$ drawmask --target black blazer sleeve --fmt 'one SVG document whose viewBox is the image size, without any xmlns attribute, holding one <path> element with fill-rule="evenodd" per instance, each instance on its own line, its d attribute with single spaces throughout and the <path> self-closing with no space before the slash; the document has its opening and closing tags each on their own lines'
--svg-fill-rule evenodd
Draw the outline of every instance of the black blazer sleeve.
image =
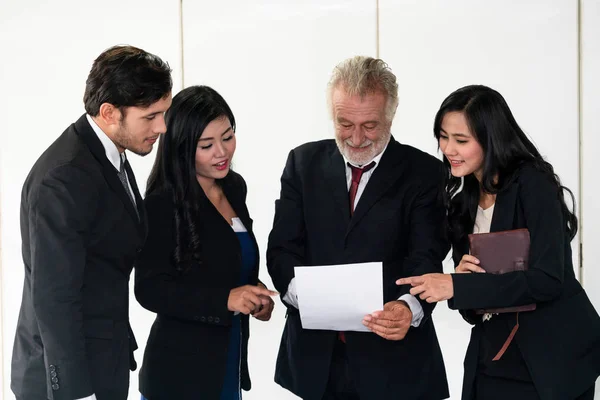
<svg viewBox="0 0 600 400">
<path fill-rule="evenodd" d="M 207 319 L 202 316 L 214 316 L 212 325 L 231 325 L 231 318 L 233 314 L 227 307 L 230 289 L 211 287 L 211 282 L 191 279 L 185 273 L 181 274 L 176 269 L 172 257 L 175 246 L 174 217 L 174 206 L 169 194 L 162 193 L 149 196 L 145 201 L 148 219 L 148 235 L 145 245 L 136 262 L 135 269 L 135 293 L 137 301 L 145 308 L 156 313 L 184 320 L 201 322 Z"/>
<path fill-rule="evenodd" d="M 56 400 L 81 398 L 91 395 L 93 391 L 87 358 L 84 334 L 82 306 L 82 291 L 86 258 L 86 239 L 92 228 L 97 196 L 94 186 L 89 184 L 92 180 L 84 171 L 70 165 L 65 165 L 50 171 L 37 188 L 30 194 L 29 205 L 29 220 L 23 222 L 29 224 L 31 257 L 31 270 L 33 306 L 35 311 L 44 348 L 47 370 L 51 364 L 59 367 L 61 376 L 61 390 L 53 392 Z"/>
<path fill-rule="evenodd" d="M 410 236 L 408 250 L 408 257 L 402 260 L 404 276 L 418 276 L 430 273 L 439 273 L 443 271 L 442 262 L 449 250 L 450 246 L 444 231 L 445 210 L 442 195 L 445 171 L 442 162 L 435 163 L 438 168 L 431 168 L 431 173 L 427 174 L 428 178 L 423 181 L 418 194 L 407 213 L 410 223 Z M 417 296 L 416 298 L 420 303 L 424 313 L 423 322 L 431 315 L 436 303 L 428 303 Z M 405 285 L 400 287 L 399 297 L 410 292 L 410 285 Z"/>
<path fill-rule="evenodd" d="M 287 291 L 290 282 L 294 276 L 294 265 L 304 265 L 305 244 L 304 239 L 305 233 L 302 196 L 300 188 L 300 182 L 296 172 L 296 164 L 293 149 L 289 154 L 281 179 L 281 190 L 280 197 L 275 203 L 275 214 L 273 227 L 269 236 L 266 256 L 268 271 L 276 288 L 283 298 Z"/>
<path fill-rule="evenodd" d="M 521 170 L 518 182 L 518 204 L 521 204 L 522 210 L 515 210 L 523 213 L 526 226 L 529 230 L 531 241 L 529 267 L 527 271 L 514 272 L 500 275 L 484 274 L 453 274 L 454 294 L 454 301 L 448 304 L 456 309 L 470 309 L 514 306 L 551 301 L 561 294 L 563 286 L 565 262 L 565 249 L 567 238 L 559 196 L 558 188 L 548 175 L 528 167 Z"/>
</svg>

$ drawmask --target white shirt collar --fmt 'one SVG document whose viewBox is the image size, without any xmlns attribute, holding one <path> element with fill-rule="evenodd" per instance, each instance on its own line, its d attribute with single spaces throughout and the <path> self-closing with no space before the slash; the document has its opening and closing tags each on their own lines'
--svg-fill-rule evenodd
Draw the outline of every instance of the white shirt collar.
<svg viewBox="0 0 600 400">
<path fill-rule="evenodd" d="M 98 137 L 104 148 L 105 152 L 107 158 L 116 169 L 118 171 L 120 170 L 121 154 L 112 140 L 102 130 L 96 123 L 90 115 L 86 114 L 86 117 L 90 125 Z"/>
</svg>

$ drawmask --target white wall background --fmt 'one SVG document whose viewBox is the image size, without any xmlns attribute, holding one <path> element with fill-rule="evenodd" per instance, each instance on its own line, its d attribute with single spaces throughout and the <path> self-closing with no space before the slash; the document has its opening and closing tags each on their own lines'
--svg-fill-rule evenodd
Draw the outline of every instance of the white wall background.
<svg viewBox="0 0 600 400">
<path fill-rule="evenodd" d="M 600 309 L 600 250 L 594 245 L 600 237 L 600 211 L 594 200 L 598 184 L 591 162 L 599 145 L 597 115 L 600 110 L 600 1 L 581 0 L 581 19 L 578 23 L 578 2 L 571 0 L 442 1 L 377 0 L 289 0 L 284 3 L 266 0 L 183 1 L 181 21 L 179 0 L 106 0 L 103 4 L 63 0 L 53 2 L 2 0 L 0 6 L 0 120 L 3 124 L 0 130 L 1 297 L 2 327 L 0 398 L 15 399 L 10 390 L 10 359 L 22 288 L 23 271 L 20 253 L 19 200 L 22 183 L 39 154 L 83 112 L 82 100 L 85 80 L 94 58 L 107 47 L 119 43 L 130 43 L 159 55 L 174 68 L 175 93 L 184 85 L 207 84 L 219 91 L 231 105 L 238 123 L 238 149 L 233 166 L 246 178 L 249 188 L 248 202 L 263 258 L 261 280 L 271 283 L 264 265 L 264 251 L 273 216 L 273 203 L 279 192 L 279 179 L 288 151 L 299 143 L 333 136 L 326 106 L 325 89 L 329 74 L 336 63 L 355 54 L 378 55 L 389 63 L 399 80 L 400 105 L 392 131 L 398 140 L 437 154 L 431 126 L 440 102 L 452 91 L 465 84 L 480 83 L 494 87 L 504 95 L 521 125 L 553 164 L 566 185 L 573 189 L 579 200 L 579 127 L 583 131 L 582 176 L 584 283 L 596 307 Z M 275 359 L 284 321 L 284 310 L 279 302 L 271 323 L 253 322 L 249 357 L 254 389 L 244 399 L 295 399 L 273 382 Z M 462 364 L 470 327 L 456 314 L 440 303 L 434 315 L 448 373 L 452 399 L 460 399 Z M 144 346 L 154 315 L 138 306 L 132 294 L 131 319 L 140 347 L 135 356 L 141 362 Z M 154 157 L 154 153 L 144 158 L 130 157 L 142 192 Z M 581 27 L 582 91 L 578 79 L 578 32 Z M 137 399 L 137 372 L 131 375 L 130 399 Z M 578 258 L 577 238 L 574 258 Z M 581 93 L 581 115 L 578 102 Z"/>
<path fill-rule="evenodd" d="M 582 0 L 581 32 L 582 36 L 582 68 L 581 75 L 582 87 L 581 94 L 582 116 L 581 123 L 583 135 L 581 152 L 582 156 L 582 203 L 583 209 L 582 234 L 584 268 L 582 277 L 584 285 L 588 288 L 588 294 L 598 310 L 600 306 L 600 208 L 597 197 L 600 195 L 598 173 L 596 161 L 600 147 L 600 122 L 599 118 L 600 106 L 600 0 Z"/>
<path fill-rule="evenodd" d="M 582 258 L 583 262 L 582 281 L 585 288 L 596 309 L 600 311 L 600 208 L 598 201 L 600 194 L 597 163 L 600 146 L 600 121 L 598 117 L 600 110 L 600 0 L 581 0 L 581 7 L 581 80 L 581 120 L 582 140 L 581 144 L 582 186 L 581 203 L 582 207 L 581 234 L 583 247 Z M 596 397 L 600 397 L 600 381 L 596 383 Z"/>
</svg>

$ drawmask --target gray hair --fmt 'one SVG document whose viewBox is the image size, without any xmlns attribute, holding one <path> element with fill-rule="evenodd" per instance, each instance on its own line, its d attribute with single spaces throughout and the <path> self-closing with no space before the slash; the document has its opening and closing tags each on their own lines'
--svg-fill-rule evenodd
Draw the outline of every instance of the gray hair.
<svg viewBox="0 0 600 400">
<path fill-rule="evenodd" d="M 327 98 L 330 111 L 333 113 L 332 97 L 334 89 L 341 87 L 350 95 L 357 95 L 362 97 L 379 91 L 384 93 L 387 97 L 385 114 L 390 124 L 393 120 L 398 104 L 398 86 L 396 81 L 396 77 L 386 63 L 382 60 L 364 56 L 356 56 L 345 60 L 335 67 L 328 85 L 327 92 Z"/>
</svg>

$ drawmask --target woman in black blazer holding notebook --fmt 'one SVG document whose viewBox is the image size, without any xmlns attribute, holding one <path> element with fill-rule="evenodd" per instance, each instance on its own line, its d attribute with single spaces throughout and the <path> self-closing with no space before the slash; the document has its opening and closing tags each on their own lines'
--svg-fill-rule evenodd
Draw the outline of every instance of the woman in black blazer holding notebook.
<svg viewBox="0 0 600 400">
<path fill-rule="evenodd" d="M 273 307 L 271 296 L 277 294 L 266 289 L 258 280 L 258 248 L 252 230 L 252 222 L 246 206 L 246 184 L 241 176 L 229 169 L 236 145 L 234 116 L 224 99 L 214 90 L 205 86 L 193 86 L 178 92 L 165 116 L 167 132 L 161 137 L 156 160 L 148 182 L 145 201 L 148 218 L 148 238 L 136 264 L 135 295 L 140 304 L 157 315 L 149 336 L 139 377 L 142 397 L 151 400 L 240 400 L 241 389 L 250 390 L 247 357 L 250 313 L 260 320 L 269 321 Z"/>
<path fill-rule="evenodd" d="M 600 373 L 600 318 L 574 275 L 570 243 L 577 231 L 577 217 L 567 206 L 564 193 L 572 195 L 517 124 L 504 98 L 497 92 L 485 86 L 467 86 L 456 91 L 444 100 L 435 118 L 434 133 L 451 175 L 446 189 L 447 231 L 453 248 L 452 253 L 456 268 L 455 274 L 432 274 L 398 280 L 397 284 L 412 284 L 411 293 L 431 302 L 447 300 L 450 307 L 459 310 L 466 320 L 474 325 L 464 364 L 463 400 L 532 399 L 550 400 L 593 399 L 595 382 Z M 528 270 L 511 272 L 500 275 L 487 274 L 479 265 L 479 260 L 469 254 L 468 234 L 505 231 L 519 228 L 529 229 L 531 243 Z M 473 310 L 527 305 L 536 303 L 536 310 L 527 312 L 478 315 Z M 512 342 L 507 338 L 519 322 Z M 505 343 L 509 343 L 504 353 L 498 353 Z"/>
</svg>

